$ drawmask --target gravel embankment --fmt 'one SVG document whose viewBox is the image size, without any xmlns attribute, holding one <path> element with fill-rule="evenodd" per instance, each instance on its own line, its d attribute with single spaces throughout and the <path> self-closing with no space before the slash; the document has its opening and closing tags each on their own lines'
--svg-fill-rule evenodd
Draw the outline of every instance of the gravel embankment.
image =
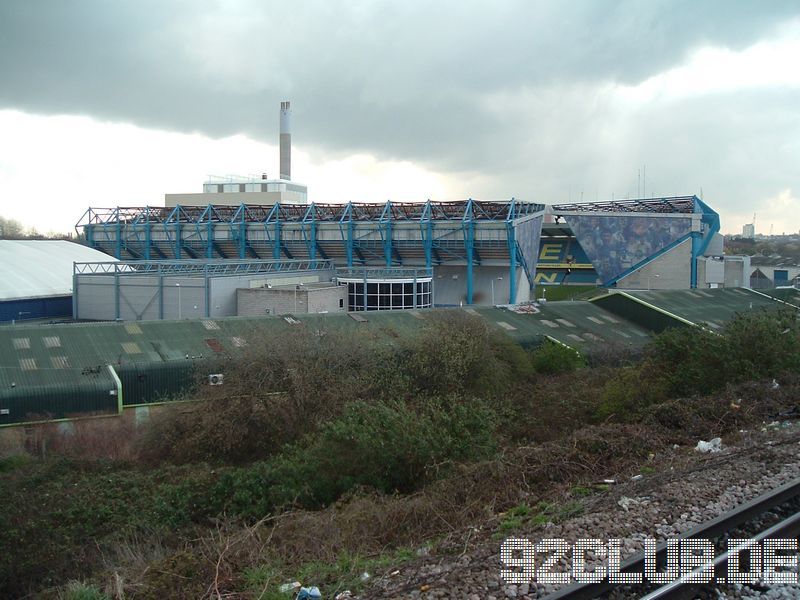
<svg viewBox="0 0 800 600">
<path fill-rule="evenodd" d="M 543 538 L 563 538 L 570 542 L 582 538 L 622 538 L 622 559 L 643 549 L 643 539 L 650 537 L 660 541 L 684 532 L 769 490 L 800 477 L 800 426 L 790 426 L 783 429 L 741 435 L 739 441 L 715 454 L 699 454 L 690 449 L 677 449 L 668 456 L 655 458 L 660 472 L 614 486 L 608 491 L 585 500 L 585 514 L 563 522 L 517 531 L 513 537 L 525 537 L 535 542 Z M 508 586 L 500 577 L 500 540 L 493 538 L 489 527 L 463 533 L 460 552 L 454 544 L 448 554 L 427 556 L 399 567 L 399 573 L 392 575 L 393 567 L 375 576 L 361 598 L 415 598 L 423 599 L 442 598 L 478 600 L 525 599 L 543 598 L 556 587 L 537 583 Z M 798 586 L 781 586 L 762 591 L 730 586 L 719 590 L 721 597 L 742 598 L 800 598 Z M 562 560 L 561 568 L 568 567 L 567 560 Z"/>
</svg>

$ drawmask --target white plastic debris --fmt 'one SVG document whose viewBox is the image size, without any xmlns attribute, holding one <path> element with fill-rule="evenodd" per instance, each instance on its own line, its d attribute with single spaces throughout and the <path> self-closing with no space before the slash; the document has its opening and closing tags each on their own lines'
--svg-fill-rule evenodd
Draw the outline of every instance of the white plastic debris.
<svg viewBox="0 0 800 600">
<path fill-rule="evenodd" d="M 721 451 L 721 438 L 717 437 L 707 442 L 703 440 L 699 440 L 695 448 L 696 451 L 704 453 L 715 453 Z"/>
<path fill-rule="evenodd" d="M 367 572 L 366 571 L 362 573 L 360 577 L 361 579 L 361 581 L 366 581 L 372 576 Z"/>
<path fill-rule="evenodd" d="M 343 590 L 345 591 L 341 592 L 335 596 L 335 600 L 344 600 L 349 599 L 353 597 L 352 592 L 349 590 Z"/>
<path fill-rule="evenodd" d="M 321 600 L 322 596 L 320 591 L 318 587 L 314 586 L 310 587 L 301 587 L 297 596 L 295 600 Z"/>
<path fill-rule="evenodd" d="M 631 477 L 631 481 L 637 481 L 642 479 L 643 477 L 643 475 L 642 474 L 638 474 Z"/>
<path fill-rule="evenodd" d="M 627 512 L 628 512 L 631 506 L 639 505 L 639 501 L 633 498 L 624 496 L 616 503 L 621 507 Z"/>
<path fill-rule="evenodd" d="M 773 379 L 771 384 L 771 388 L 773 389 L 777 389 L 781 386 L 780 385 L 776 380 L 777 379 Z"/>
<path fill-rule="evenodd" d="M 301 583 L 297 581 L 291 582 L 283 584 L 278 588 L 279 592 L 283 593 L 294 592 L 298 590 L 302 587 Z"/>
</svg>

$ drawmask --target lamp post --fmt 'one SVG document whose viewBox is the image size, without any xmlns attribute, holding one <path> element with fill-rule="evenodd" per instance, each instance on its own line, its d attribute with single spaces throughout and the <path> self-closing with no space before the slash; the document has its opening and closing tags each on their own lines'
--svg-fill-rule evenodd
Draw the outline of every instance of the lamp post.
<svg viewBox="0 0 800 600">
<path fill-rule="evenodd" d="M 182 318 L 181 297 L 181 290 L 180 283 L 175 283 L 176 286 L 178 294 L 178 319 L 181 320 Z"/>
<path fill-rule="evenodd" d="M 494 284 L 495 278 L 491 278 L 491 296 L 492 304 L 494 307 L 495 303 L 495 299 Z M 502 277 L 498 277 L 496 278 L 498 281 L 502 281 L 503 279 Z"/>
</svg>

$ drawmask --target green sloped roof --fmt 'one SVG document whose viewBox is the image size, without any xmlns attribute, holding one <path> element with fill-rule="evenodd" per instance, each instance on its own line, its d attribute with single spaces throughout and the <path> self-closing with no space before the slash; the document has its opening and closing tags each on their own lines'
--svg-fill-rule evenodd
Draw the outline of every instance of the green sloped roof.
<svg viewBox="0 0 800 600">
<path fill-rule="evenodd" d="M 423 327 L 433 311 L 464 311 L 484 318 L 495 330 L 505 333 L 525 346 L 536 345 L 548 336 L 575 348 L 584 350 L 613 342 L 639 347 L 647 340 L 645 331 L 588 302 L 552 302 L 534 314 L 522 314 L 499 308 L 476 308 L 373 312 L 355 314 L 299 315 L 292 317 L 263 317 L 168 321 L 81 323 L 46 325 L 22 324 L 0 328 L 0 408 L 9 408 L 9 414 L 0 415 L 0 424 L 21 421 L 21 412 L 49 415 L 53 418 L 67 417 L 77 413 L 115 412 L 117 408 L 116 383 L 106 365 L 111 364 L 123 383 L 125 406 L 152 402 L 178 393 L 188 385 L 199 365 L 234 354 L 249 341 L 259 336 L 281 336 L 301 325 L 322 330 L 358 331 L 367 340 L 389 342 L 396 338 L 409 335 Z"/>
<path fill-rule="evenodd" d="M 739 313 L 777 308 L 783 305 L 769 296 L 750 289 L 738 288 L 722 288 L 724 289 L 637 291 L 615 292 L 595 299 L 591 302 L 613 311 L 616 315 L 623 315 L 655 331 L 659 331 L 667 326 L 686 324 L 703 325 L 712 330 L 720 329 Z"/>
<path fill-rule="evenodd" d="M 675 290 L 648 292 L 631 292 L 630 295 L 655 305 L 670 313 L 697 324 L 706 324 L 713 329 L 721 328 L 738 313 L 767 308 L 775 308 L 776 304 L 773 300 L 748 289 L 738 288 L 724 288 L 722 289 L 694 290 Z"/>
<path fill-rule="evenodd" d="M 507 310 L 489 309 L 475 309 L 476 312 L 488 320 L 496 327 L 504 331 L 524 344 L 548 337 L 581 351 L 590 351 L 611 345 L 618 347 L 640 348 L 648 341 L 650 334 L 644 329 L 615 315 L 601 307 L 586 301 L 564 301 L 560 302 L 549 302 L 541 306 L 539 312 L 532 314 L 519 314 Z M 508 326 L 516 329 L 509 331 Z"/>
<path fill-rule="evenodd" d="M 764 294 L 775 299 L 792 305 L 800 308 L 800 289 L 792 287 L 784 287 L 782 288 L 778 288 L 758 290 L 758 293 Z"/>
</svg>

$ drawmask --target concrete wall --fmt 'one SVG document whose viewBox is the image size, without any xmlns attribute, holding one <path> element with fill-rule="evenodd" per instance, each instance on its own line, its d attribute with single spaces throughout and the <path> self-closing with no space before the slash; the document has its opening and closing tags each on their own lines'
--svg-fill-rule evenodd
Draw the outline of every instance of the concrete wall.
<svg viewBox="0 0 800 600">
<path fill-rule="evenodd" d="M 676 247 L 627 276 L 619 280 L 617 284 L 617 289 L 689 289 L 691 284 L 691 239 L 687 239 Z"/>
<path fill-rule="evenodd" d="M 750 288 L 750 276 L 751 272 L 750 265 L 750 257 L 744 256 L 745 257 L 726 258 L 724 262 L 724 287 L 739 287 Z"/>
<path fill-rule="evenodd" d="M 300 283 L 311 283 L 331 280 L 334 271 L 315 272 L 281 273 L 273 277 L 262 274 L 221 277 L 209 277 L 207 290 L 204 276 L 117 275 L 78 275 L 74 285 L 76 293 L 76 318 L 86 320 L 114 320 L 118 318 L 126 321 L 168 319 L 189 319 L 211 317 L 235 316 L 237 312 L 236 289 L 257 286 L 285 284 L 292 281 Z M 208 298 L 208 313 L 205 307 Z"/>
<path fill-rule="evenodd" d="M 520 266 L 516 271 L 516 289 L 515 296 L 510 303 L 510 293 L 509 268 L 505 266 L 474 266 L 473 271 L 473 304 L 484 305 L 492 305 L 492 288 L 494 288 L 494 304 L 504 304 L 524 302 L 530 300 L 530 285 L 524 270 Z M 433 269 L 433 284 L 434 304 L 439 305 L 455 305 L 466 304 L 467 288 L 466 284 L 467 270 L 465 266 L 440 266 Z"/>
<path fill-rule="evenodd" d="M 236 295 L 238 316 L 260 316 L 268 314 L 294 314 L 346 312 L 346 286 L 332 285 L 324 288 L 278 289 L 272 288 L 238 289 Z"/>
</svg>

